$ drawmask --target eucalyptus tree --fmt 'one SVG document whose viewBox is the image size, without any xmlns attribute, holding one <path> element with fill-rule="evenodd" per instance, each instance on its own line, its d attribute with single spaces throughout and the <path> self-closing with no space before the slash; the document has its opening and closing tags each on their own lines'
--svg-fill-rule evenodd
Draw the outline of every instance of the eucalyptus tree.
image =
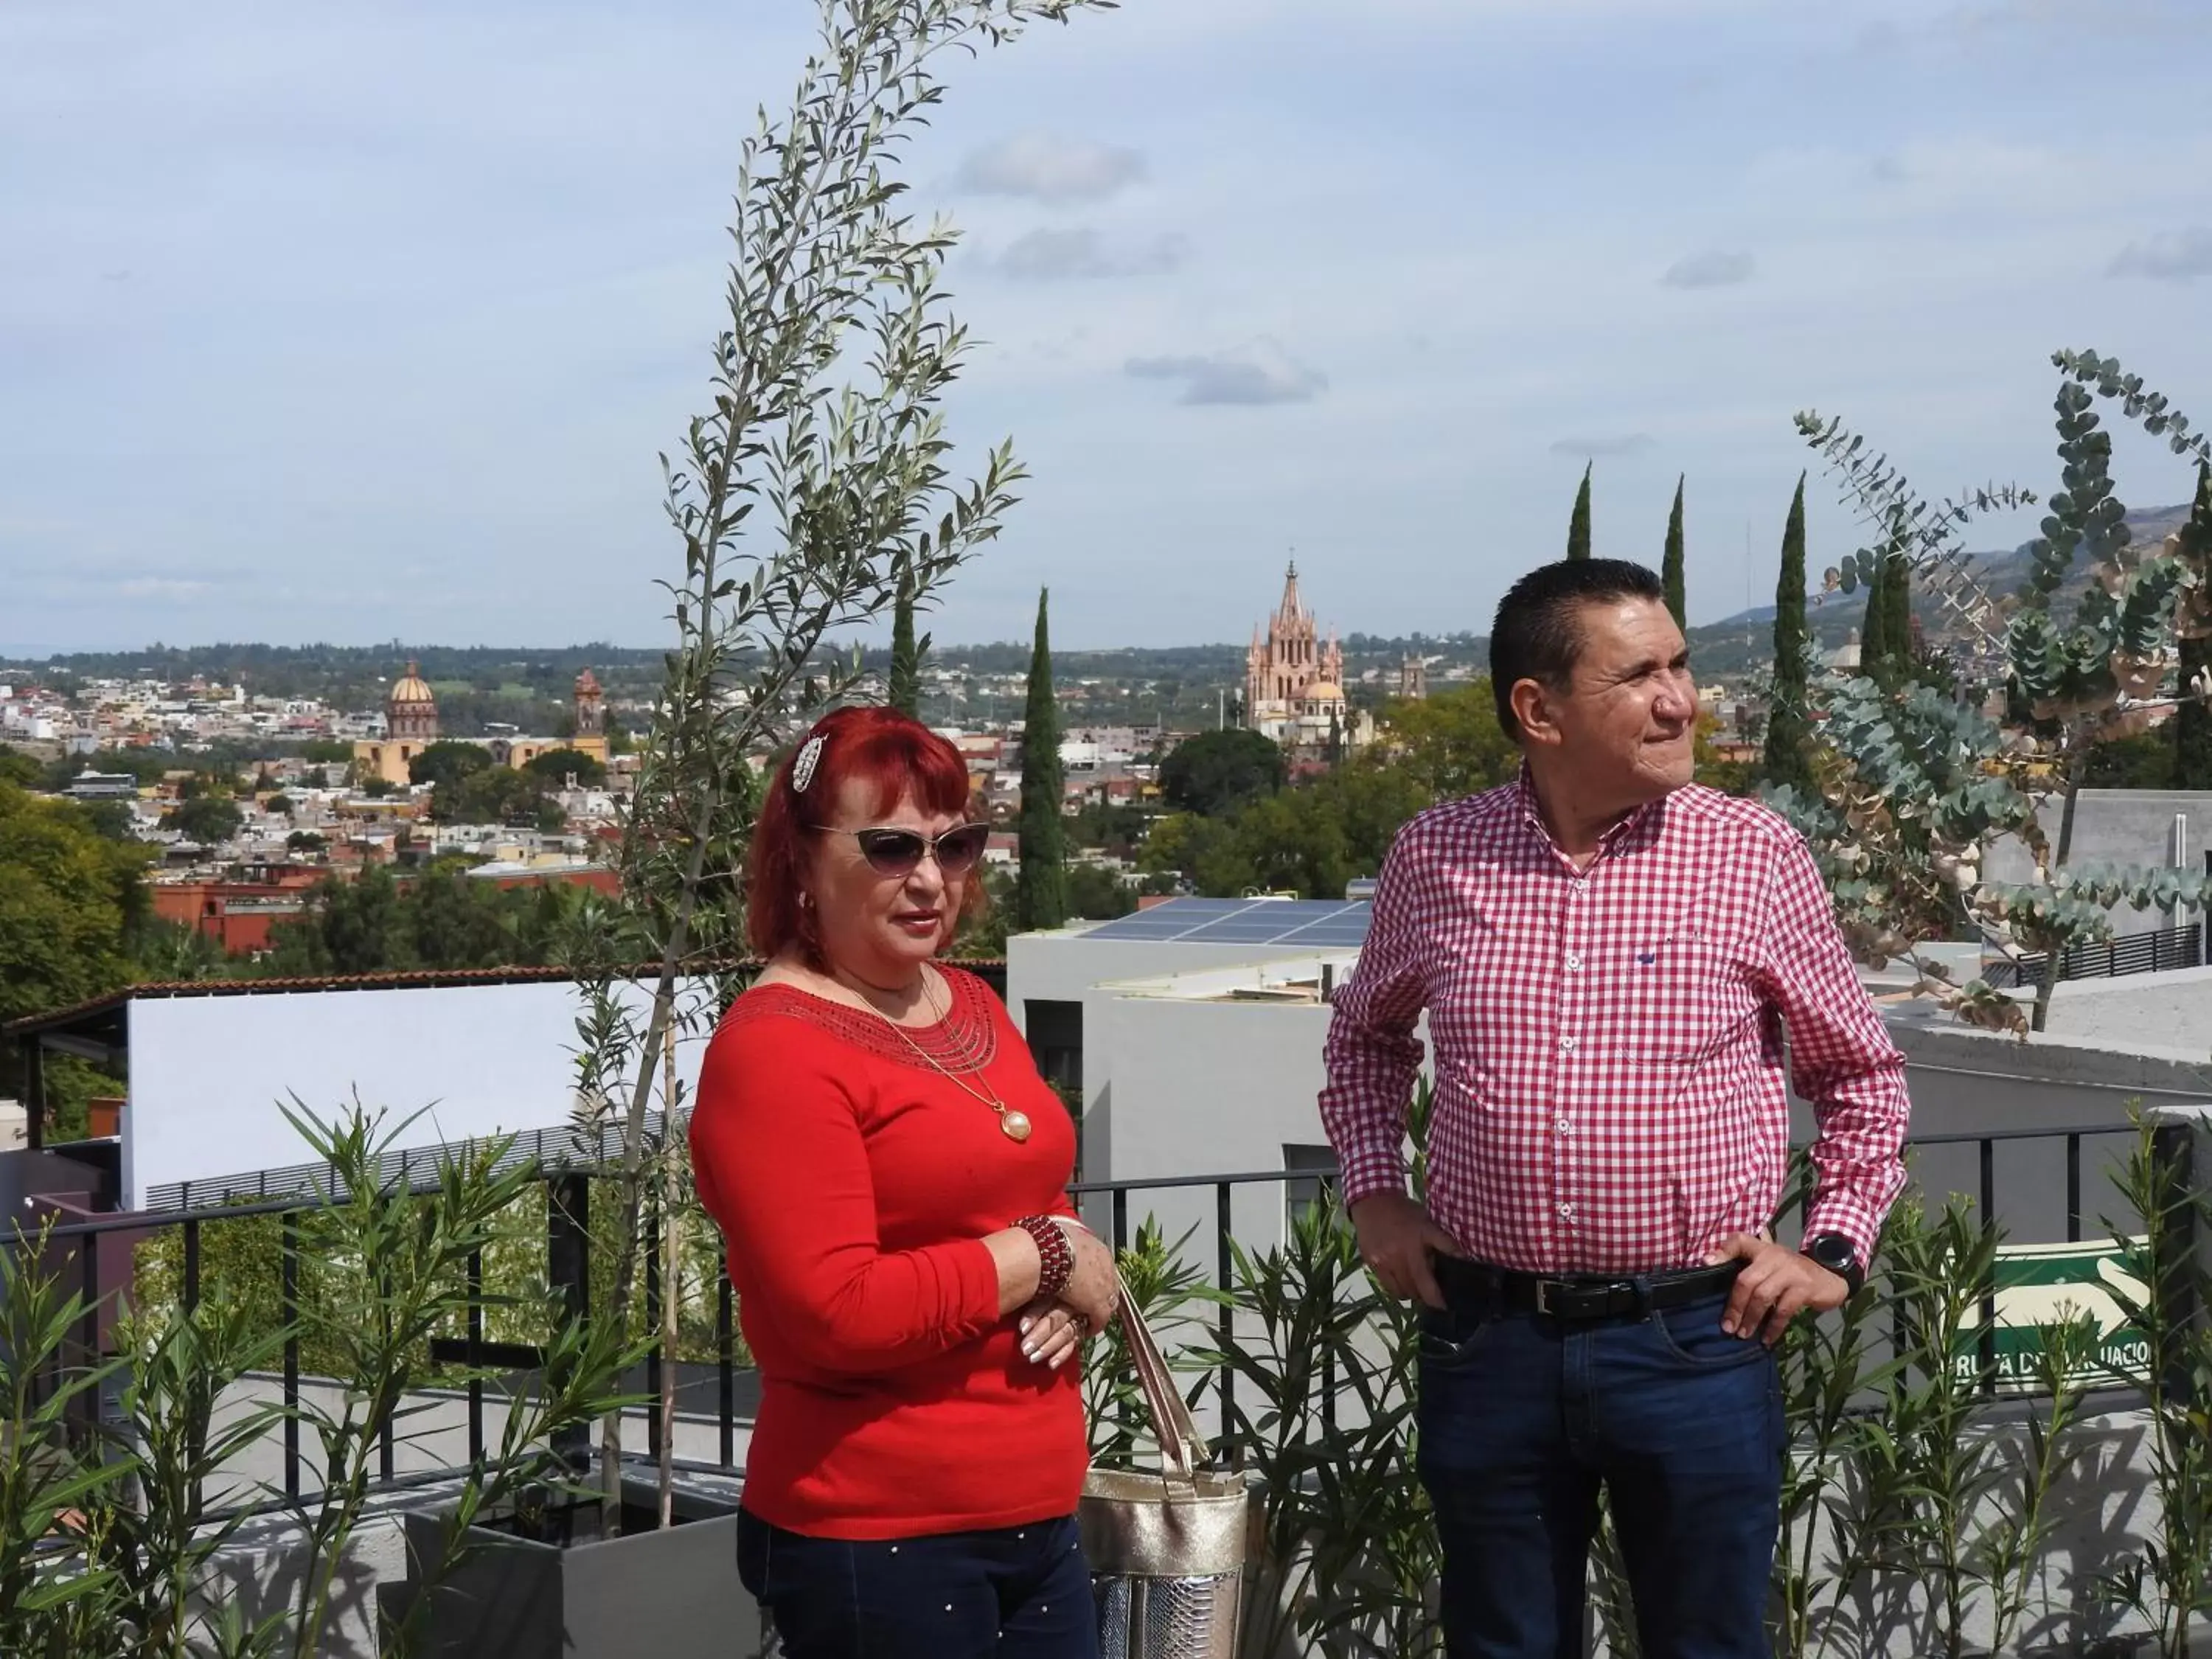
<svg viewBox="0 0 2212 1659">
<path fill-rule="evenodd" d="M 611 1179 L 617 1259 L 604 1317 L 622 1328 L 630 1321 L 647 1195 L 672 1189 L 678 1166 L 667 1134 L 683 1105 L 671 1056 L 678 1033 L 702 1031 L 726 1001 L 743 948 L 743 866 L 759 765 L 824 708 L 852 696 L 860 673 L 858 655 L 829 649 L 833 632 L 879 620 L 904 587 L 920 600 L 995 535 L 1024 472 L 1006 443 L 985 452 L 973 477 L 956 478 L 941 405 L 972 347 L 939 283 L 955 230 L 912 215 L 896 171 L 908 143 L 943 98 L 942 59 L 1011 41 L 1032 23 L 1112 7 L 1113 0 L 821 0 L 821 38 L 785 114 L 762 113 L 740 155 L 723 325 L 711 349 L 708 401 L 663 464 L 667 516 L 683 558 L 665 580 L 675 629 L 619 845 L 620 896 L 583 910 L 564 950 L 586 997 L 578 1027 L 577 1133 L 592 1147 L 617 1146 Z M 618 1487 L 619 1424 L 610 1417 L 602 1432 L 601 1476 L 611 1498 Z"/>
<path fill-rule="evenodd" d="M 1769 798 L 1807 834 L 1826 867 L 1842 926 L 1866 960 L 1912 959 L 1927 988 L 1979 1024 L 2044 1030 L 2062 954 L 2071 945 L 2112 936 L 2112 907 L 2172 911 L 2212 900 L 2212 878 L 2172 869 L 2069 864 L 2075 804 L 2095 746 L 2147 730 L 2162 712 L 2212 697 L 2212 683 L 2182 673 L 2181 643 L 2212 637 L 2212 573 L 2183 533 L 2154 548 L 2135 545 L 2111 473 L 2112 441 L 2095 408 L 2100 399 L 2180 456 L 2212 461 L 2212 447 L 2161 395 L 2097 353 L 2060 351 L 2051 359 L 2062 376 L 2054 404 L 2063 488 L 2051 495 L 2020 593 L 2002 600 L 1982 584 L 1960 533 L 1976 516 L 2034 503 L 2035 495 L 2016 486 L 1988 486 L 1936 502 L 1921 497 L 1899 467 L 1839 422 L 1801 413 L 1796 424 L 1879 538 L 1826 574 L 1827 586 L 1851 592 L 1872 578 L 1881 560 L 1897 557 L 1966 637 L 1968 649 L 2001 664 L 2009 693 L 2001 718 L 1919 684 L 1892 697 L 1865 676 L 1829 678 L 1816 689 L 1825 713 L 1819 787 L 1777 789 Z M 2031 1015 L 1979 979 L 1958 987 L 1917 953 L 1954 906 L 1954 896 L 2002 952 L 2045 957 Z M 2016 836 L 2033 863 L 2030 881 L 2002 884 L 1984 876 L 1984 848 L 1998 836 Z M 2055 602 L 2082 558 L 2090 580 L 2063 611 Z M 2055 840 L 2043 821 L 2054 803 L 2059 811 Z"/>
</svg>

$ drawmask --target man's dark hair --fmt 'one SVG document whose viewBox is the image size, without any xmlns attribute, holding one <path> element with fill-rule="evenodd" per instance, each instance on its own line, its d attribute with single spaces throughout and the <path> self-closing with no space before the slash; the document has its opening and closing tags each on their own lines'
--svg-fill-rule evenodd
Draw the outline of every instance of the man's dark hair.
<svg viewBox="0 0 2212 1659">
<path fill-rule="evenodd" d="M 1517 741 L 1522 733 L 1510 702 L 1511 688 L 1521 679 L 1534 679 L 1556 689 L 1568 684 L 1583 644 L 1579 612 L 1585 605 L 1643 598 L 1663 605 L 1666 592 L 1659 575 L 1644 566 L 1628 561 L 1593 558 L 1553 562 L 1528 571 L 1507 591 L 1496 609 L 1490 643 L 1491 673 L 1499 723 L 1507 736 Z"/>
</svg>

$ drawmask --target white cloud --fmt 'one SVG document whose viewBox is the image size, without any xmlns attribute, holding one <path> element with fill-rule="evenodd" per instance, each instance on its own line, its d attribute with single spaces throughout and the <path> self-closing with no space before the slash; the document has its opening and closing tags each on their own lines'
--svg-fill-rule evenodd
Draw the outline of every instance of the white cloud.
<svg viewBox="0 0 2212 1659">
<path fill-rule="evenodd" d="M 113 584 L 109 591 L 120 599 L 137 600 L 187 600 L 198 598 L 211 591 L 214 584 L 204 580 L 154 577 L 143 577 L 127 580 Z"/>
<path fill-rule="evenodd" d="M 1326 376 L 1291 359 L 1276 341 L 1265 339 L 1213 355 L 1130 358 L 1125 372 L 1137 378 L 1181 380 L 1185 384 L 1180 401 L 1188 404 L 1266 404 L 1310 401 L 1327 387 Z"/>
<path fill-rule="evenodd" d="M 975 193 L 1020 197 L 1051 203 L 1094 202 L 1104 199 L 1145 177 L 1145 161 L 1138 151 L 1037 131 L 1018 134 L 970 153 L 961 166 L 957 179 L 961 188 Z"/>
<path fill-rule="evenodd" d="M 1065 228 L 1041 228 L 1019 237 L 1004 250 L 995 264 L 1002 273 L 1018 281 L 1041 282 L 1162 275 L 1179 269 L 1188 257 L 1188 240 L 1177 234 L 1164 233 L 1137 243 L 1115 244 L 1088 226 Z"/>
<path fill-rule="evenodd" d="M 1755 270 L 1755 261 L 1749 252 L 1712 249 L 1686 256 L 1673 264 L 1661 277 L 1662 286 L 1688 289 L 1734 286 L 1748 281 Z"/>
<path fill-rule="evenodd" d="M 2197 226 L 2130 244 L 2111 263 L 2108 274 L 2117 276 L 2138 276 L 2180 283 L 2212 275 L 2212 227 Z"/>
<path fill-rule="evenodd" d="M 1619 458 L 1641 453 L 1655 447 L 1655 441 L 1650 434 L 1640 432 L 1583 437 L 1567 437 L 1554 441 L 1549 447 L 1553 454 L 1572 459 Z"/>
</svg>

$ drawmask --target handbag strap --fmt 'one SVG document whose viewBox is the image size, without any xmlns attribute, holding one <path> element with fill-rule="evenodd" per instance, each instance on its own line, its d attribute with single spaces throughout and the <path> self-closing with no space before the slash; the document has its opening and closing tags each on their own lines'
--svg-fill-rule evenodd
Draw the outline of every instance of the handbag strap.
<svg viewBox="0 0 2212 1659">
<path fill-rule="evenodd" d="M 1121 1285 L 1119 1312 L 1140 1388 L 1145 1396 L 1152 1430 L 1168 1473 L 1187 1480 L 1206 1460 L 1210 1449 L 1200 1432 L 1138 1304 Z"/>
</svg>

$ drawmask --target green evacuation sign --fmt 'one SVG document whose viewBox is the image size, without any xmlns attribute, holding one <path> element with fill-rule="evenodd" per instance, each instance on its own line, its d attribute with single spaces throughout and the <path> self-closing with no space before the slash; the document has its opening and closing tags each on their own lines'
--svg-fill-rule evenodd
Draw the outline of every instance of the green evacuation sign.
<svg viewBox="0 0 2212 1659">
<path fill-rule="evenodd" d="M 2039 1387 L 2039 1358 L 2044 1346 L 2043 1327 L 2085 1317 L 2094 1322 L 2100 1339 L 2094 1360 L 2075 1367 L 2067 1382 L 2091 1385 L 2112 1383 L 2117 1370 L 2141 1382 L 2148 1382 L 2148 1345 L 2142 1332 L 2130 1321 L 2113 1292 L 2118 1288 L 2139 1304 L 2148 1299 L 2148 1288 L 2130 1272 L 2118 1245 L 2109 1242 L 2000 1246 L 1996 1267 L 1995 1353 L 1998 1388 L 2017 1392 Z M 1954 1361 L 1960 1377 L 1977 1376 L 1983 1363 L 1979 1305 L 1971 1310 Z"/>
</svg>

